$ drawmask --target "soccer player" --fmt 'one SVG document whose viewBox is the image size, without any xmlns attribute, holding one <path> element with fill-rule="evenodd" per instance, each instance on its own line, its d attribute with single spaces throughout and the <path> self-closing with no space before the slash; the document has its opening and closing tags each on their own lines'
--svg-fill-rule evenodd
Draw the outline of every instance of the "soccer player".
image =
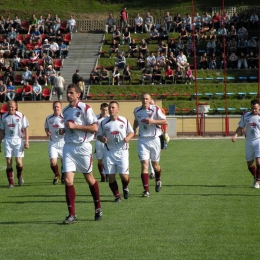
<svg viewBox="0 0 260 260">
<path fill-rule="evenodd" d="M 95 221 L 101 220 L 102 216 L 102 211 L 100 202 L 99 187 L 97 182 L 92 173 L 92 147 L 90 142 L 94 137 L 94 133 L 98 131 L 97 124 L 97 119 L 91 107 L 90 106 L 79 101 L 81 90 L 76 84 L 70 84 L 67 88 L 67 98 L 69 105 L 64 108 L 62 113 L 64 118 L 65 129 L 60 129 L 60 133 L 65 133 L 65 144 L 63 150 L 63 170 L 65 181 L 65 188 L 66 198 L 69 214 L 65 219 L 63 223 L 66 224 L 73 224 L 77 219 L 75 212 L 75 202 L 76 194 L 74 186 L 74 178 L 75 172 L 82 172 L 85 179 L 88 184 L 94 201 L 95 211 Z"/>
<path fill-rule="evenodd" d="M 130 124 L 127 119 L 119 115 L 119 104 L 115 101 L 111 101 L 109 105 L 109 112 L 110 116 L 104 119 L 101 123 L 98 129 L 97 138 L 99 141 L 105 144 L 104 157 L 104 169 L 105 173 L 109 175 L 109 186 L 111 190 L 115 197 L 115 202 L 121 202 L 121 197 L 118 189 L 118 185 L 115 176 L 117 172 L 121 175 L 120 176 L 123 188 L 124 198 L 128 200 L 129 194 L 129 190 L 128 185 L 130 181 L 129 174 L 129 143 L 130 139 L 134 136 L 134 132 Z"/>
<path fill-rule="evenodd" d="M 142 196 L 145 197 L 150 197 L 149 182 L 149 177 L 148 170 L 149 160 L 151 160 L 155 173 L 155 179 L 156 183 L 155 188 L 155 192 L 160 192 L 162 184 L 161 179 L 161 168 L 159 164 L 161 147 L 160 141 L 159 137 L 162 133 L 160 125 L 166 125 L 166 116 L 164 115 L 159 107 L 155 105 L 151 105 L 151 95 L 148 93 L 144 93 L 141 98 L 142 102 L 142 105 L 134 109 L 134 115 L 135 119 L 133 128 L 135 133 L 138 126 L 139 127 L 138 150 L 138 154 L 141 164 L 141 177 L 144 189 Z"/>
<path fill-rule="evenodd" d="M 17 174 L 18 181 L 18 185 L 21 186 L 25 183 L 22 176 L 23 166 L 22 158 L 24 157 L 24 148 L 27 149 L 29 148 L 29 136 L 28 129 L 29 123 L 27 119 L 21 112 L 17 111 L 17 106 L 16 102 L 12 100 L 13 101 L 9 101 L 7 106 L 8 112 L 4 113 L 1 118 L 0 125 L 0 146 L 3 139 L 4 139 L 4 154 L 6 158 L 7 167 L 6 172 L 9 183 L 9 188 L 14 188 L 14 181 L 12 163 L 12 157 L 15 157 Z M 24 136 L 25 142 L 23 139 Z"/>
<path fill-rule="evenodd" d="M 103 162 L 104 148 L 104 143 L 101 142 L 96 139 L 95 146 L 94 158 L 98 159 L 98 168 L 101 178 L 101 182 L 105 182 L 106 181 L 106 177 L 104 173 L 103 174 L 104 166 Z M 110 106 L 106 103 L 102 103 L 100 107 L 101 114 L 97 115 L 96 116 L 98 120 L 98 127 L 104 119 L 109 116 L 108 111 L 108 106 Z"/>
<path fill-rule="evenodd" d="M 260 122 L 259 101 L 255 99 L 251 101 L 251 112 L 248 112 L 243 115 L 240 120 L 234 136 L 232 137 L 232 141 L 235 142 L 238 135 L 242 135 L 244 127 L 245 128 L 246 144 L 245 152 L 246 154 L 246 158 L 248 169 L 254 177 L 253 187 L 259 189 L 260 183 Z M 256 164 L 255 168 L 254 160 Z"/>
<path fill-rule="evenodd" d="M 45 126 L 45 131 L 49 139 L 48 151 L 50 160 L 50 166 L 55 176 L 53 180 L 53 185 L 57 184 L 60 178 L 60 175 L 58 166 L 57 161 L 58 163 L 58 158 L 60 158 L 62 164 L 62 152 L 64 144 L 64 135 L 60 135 L 59 133 L 59 129 L 64 127 L 64 119 L 61 112 L 62 112 L 62 105 L 60 101 L 54 101 L 52 107 L 53 105 L 53 109 L 54 113 L 46 117 L 44 128 Z M 63 183 L 63 179 L 62 177 L 62 181 Z"/>
</svg>

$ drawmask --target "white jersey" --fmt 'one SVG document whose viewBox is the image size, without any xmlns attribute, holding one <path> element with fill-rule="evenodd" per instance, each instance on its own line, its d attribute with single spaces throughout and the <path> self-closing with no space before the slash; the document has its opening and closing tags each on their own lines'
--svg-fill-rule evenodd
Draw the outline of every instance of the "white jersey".
<svg viewBox="0 0 260 260">
<path fill-rule="evenodd" d="M 162 133 L 160 125 L 150 124 L 145 123 L 145 118 L 149 118 L 153 120 L 165 120 L 166 116 L 162 113 L 162 111 L 158 106 L 154 105 L 150 105 L 148 109 L 143 109 L 142 106 L 135 108 L 134 112 L 135 120 L 138 121 L 139 131 L 139 137 L 157 137 L 161 135 Z"/>
<path fill-rule="evenodd" d="M 256 115 L 255 115 L 250 112 L 246 112 L 241 118 L 239 123 L 239 127 L 243 128 L 246 127 L 246 140 L 251 141 L 253 141 L 260 138 L 260 113 Z"/>
<path fill-rule="evenodd" d="M 4 113 L 2 116 L 0 123 L 0 130 L 1 128 L 4 132 L 4 138 L 9 139 L 21 139 L 23 136 L 24 129 L 28 127 L 29 125 L 29 123 L 27 119 L 21 112 L 17 111 L 16 111 L 14 115 L 10 115 L 9 112 Z"/>
<path fill-rule="evenodd" d="M 81 102 L 77 102 L 74 107 L 70 107 L 69 105 L 64 108 L 62 113 L 64 118 L 64 122 L 65 126 L 67 121 L 72 122 L 79 125 L 91 125 L 97 123 L 97 119 L 91 107 L 87 104 L 85 104 Z M 94 139 L 94 134 L 90 132 L 80 131 L 82 130 L 69 129 L 65 128 L 65 142 L 68 143 L 78 143 L 89 142 Z"/>
<path fill-rule="evenodd" d="M 117 116 L 119 117 L 115 120 L 111 120 L 110 117 L 104 119 L 101 123 L 98 130 L 97 136 L 104 136 L 108 138 L 107 143 L 105 143 L 105 146 L 108 151 L 123 150 L 128 150 L 129 146 L 129 144 L 124 141 L 124 138 L 130 133 L 134 132 L 132 127 L 127 119 L 121 116 Z"/>
<path fill-rule="evenodd" d="M 99 115 L 96 115 L 98 122 L 97 120 L 98 126 L 99 126 L 104 119 L 110 116 L 108 114 L 106 117 L 102 117 L 102 114 L 97 114 Z"/>
<path fill-rule="evenodd" d="M 62 115 L 56 116 L 53 114 L 51 115 L 50 115 L 46 118 L 44 126 L 45 129 L 49 129 L 50 134 L 51 132 L 50 141 L 57 142 L 59 142 L 64 140 L 64 135 L 60 135 L 59 133 L 59 129 L 62 128 L 64 128 L 64 119 Z"/>
</svg>

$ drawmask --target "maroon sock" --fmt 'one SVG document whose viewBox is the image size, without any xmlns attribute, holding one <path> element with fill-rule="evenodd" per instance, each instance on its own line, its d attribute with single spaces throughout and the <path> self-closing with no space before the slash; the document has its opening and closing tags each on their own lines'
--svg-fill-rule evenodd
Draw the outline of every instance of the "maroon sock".
<svg viewBox="0 0 260 260">
<path fill-rule="evenodd" d="M 105 174 L 103 172 L 104 168 L 104 164 L 98 164 L 98 168 L 100 175 L 103 180 L 105 179 Z"/>
<path fill-rule="evenodd" d="M 149 174 L 147 173 L 141 173 L 141 177 L 143 185 L 145 191 L 149 191 Z"/>
<path fill-rule="evenodd" d="M 13 168 L 7 168 L 6 171 L 7 178 L 9 183 L 9 185 L 14 185 L 13 170 Z"/>
<path fill-rule="evenodd" d="M 155 176 L 156 182 L 161 180 L 161 168 L 159 171 L 155 171 Z"/>
<path fill-rule="evenodd" d="M 257 165 L 256 170 L 256 180 L 259 181 L 260 181 L 260 165 Z"/>
<path fill-rule="evenodd" d="M 109 186 L 111 190 L 115 197 L 120 198 L 121 197 L 118 189 L 118 185 L 116 179 L 113 183 L 109 183 Z"/>
<path fill-rule="evenodd" d="M 22 177 L 23 166 L 19 167 L 21 166 L 16 166 L 17 174 L 17 175 L 18 180 L 21 176 Z"/>
<path fill-rule="evenodd" d="M 99 188 L 97 180 L 91 187 L 89 184 L 89 188 L 93 198 L 94 202 L 95 209 L 97 209 L 101 208 L 100 199 Z"/>
<path fill-rule="evenodd" d="M 249 165 L 248 169 L 251 173 L 254 178 L 256 177 L 256 170 L 255 165 L 254 165 L 250 167 Z"/>
<path fill-rule="evenodd" d="M 123 180 L 121 180 L 123 189 L 129 188 L 128 187 L 128 185 L 130 181 L 130 177 L 129 176 L 127 181 Z"/>
<path fill-rule="evenodd" d="M 76 194 L 74 185 L 70 186 L 65 186 L 66 199 L 69 213 L 69 215 L 74 215 L 75 217 L 75 202 Z"/>
<path fill-rule="evenodd" d="M 58 170 L 58 165 L 56 164 L 55 166 L 51 166 L 51 168 L 56 177 L 60 176 L 59 169 Z"/>
</svg>

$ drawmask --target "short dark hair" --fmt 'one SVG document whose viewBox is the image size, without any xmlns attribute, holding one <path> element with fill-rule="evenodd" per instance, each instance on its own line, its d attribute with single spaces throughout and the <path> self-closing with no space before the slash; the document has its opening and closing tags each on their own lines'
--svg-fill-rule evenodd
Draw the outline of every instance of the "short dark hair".
<svg viewBox="0 0 260 260">
<path fill-rule="evenodd" d="M 112 101 L 109 103 L 109 107 L 111 104 L 117 104 L 118 108 L 119 107 L 119 103 L 116 101 Z"/>
<path fill-rule="evenodd" d="M 81 93 L 82 92 L 80 88 L 80 87 L 75 84 L 70 84 L 69 86 L 68 84 L 67 91 L 70 89 L 74 88 L 76 93 Z"/>
<path fill-rule="evenodd" d="M 255 105 L 258 104 L 259 106 L 259 100 L 257 99 L 255 99 L 251 101 L 251 105 Z"/>
<path fill-rule="evenodd" d="M 100 106 L 100 109 L 110 106 L 106 103 L 102 103 Z"/>
</svg>

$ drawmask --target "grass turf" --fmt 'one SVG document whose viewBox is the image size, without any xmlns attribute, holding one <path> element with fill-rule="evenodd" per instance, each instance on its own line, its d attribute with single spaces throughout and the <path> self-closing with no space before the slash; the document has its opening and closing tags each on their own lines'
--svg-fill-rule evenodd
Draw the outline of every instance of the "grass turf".
<svg viewBox="0 0 260 260">
<path fill-rule="evenodd" d="M 46 142 L 32 143 L 24 158 L 24 172 L 25 186 L 11 189 L 6 188 L 5 166 L 3 153 L 0 167 L 2 173 L 0 179 L 0 199 L 1 259 L 162 259 L 258 259 L 259 255 L 254 242 L 259 240 L 258 223 L 259 190 L 251 188 L 252 180 L 247 170 L 244 155 L 244 140 L 239 140 L 233 145 L 229 139 L 219 140 L 171 140 L 166 151 L 162 151 L 161 159 L 163 188 L 157 195 L 154 190 L 154 180 L 150 181 L 151 198 L 141 198 L 142 188 L 140 177 L 140 165 L 138 161 L 136 150 L 136 141 L 132 141 L 130 145 L 130 170 L 131 174 L 130 191 L 130 198 L 119 203 L 113 203 L 113 197 L 107 183 L 100 183 L 101 200 L 104 215 L 102 221 L 95 223 L 92 199 L 88 188 L 80 174 L 76 175 L 75 183 L 77 194 L 76 210 L 78 217 L 77 223 L 68 226 L 60 225 L 67 212 L 64 191 L 64 187 L 60 183 L 56 186 L 52 185 L 53 175 L 49 167 Z M 94 165 L 94 175 L 99 179 L 96 164 L 95 160 Z"/>
</svg>

